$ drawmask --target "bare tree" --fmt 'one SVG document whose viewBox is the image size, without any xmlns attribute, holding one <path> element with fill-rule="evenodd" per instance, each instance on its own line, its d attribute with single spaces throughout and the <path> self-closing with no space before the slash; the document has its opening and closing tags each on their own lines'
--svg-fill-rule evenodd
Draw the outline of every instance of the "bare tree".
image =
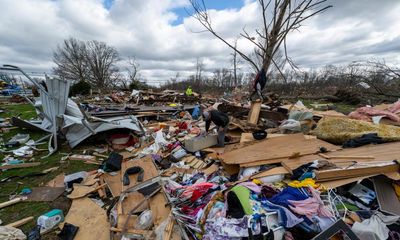
<svg viewBox="0 0 400 240">
<path fill-rule="evenodd" d="M 204 69 L 204 65 L 203 61 L 199 58 L 197 58 L 196 61 L 196 73 L 195 78 L 196 82 L 199 81 L 201 81 L 202 75 L 202 73 Z"/>
<path fill-rule="evenodd" d="M 85 42 L 78 40 L 74 38 L 70 38 L 64 40 L 62 45 L 58 45 L 56 49 L 53 54 L 53 60 L 57 67 L 53 68 L 53 72 L 57 75 L 63 78 L 68 79 L 79 81 L 84 81 L 88 80 L 88 70 L 87 66 L 85 62 Z"/>
<path fill-rule="evenodd" d="M 386 64 L 385 60 L 380 60 L 382 61 L 376 60 L 371 60 L 366 62 L 366 64 L 376 69 L 387 77 L 394 78 L 400 78 L 400 69 L 393 67 L 390 66 Z"/>
<path fill-rule="evenodd" d="M 299 29 L 302 23 L 309 18 L 331 7 L 330 5 L 324 5 L 328 0 L 258 0 L 262 16 L 261 22 L 262 30 L 255 28 L 255 33 L 258 37 L 251 36 L 243 27 L 242 37 L 254 44 L 262 60 L 262 64 L 260 65 L 253 61 L 251 57 L 240 50 L 233 44 L 229 42 L 216 32 L 212 25 L 211 19 L 206 6 L 204 0 L 189 0 L 194 10 L 193 17 L 211 33 L 240 55 L 245 60 L 258 72 L 261 68 L 268 72 L 271 64 L 280 69 L 273 58 L 282 45 L 283 46 L 286 59 L 291 66 L 295 66 L 287 54 L 286 41 L 288 33 Z"/>
<path fill-rule="evenodd" d="M 106 43 L 93 40 L 86 43 L 85 60 L 90 72 L 89 82 L 100 89 L 105 89 L 106 87 L 111 85 L 120 77 L 118 73 L 119 71 L 115 64 L 119 59 L 119 55 L 117 51 L 114 47 L 108 46 Z"/>
<path fill-rule="evenodd" d="M 127 69 L 128 73 L 128 78 L 129 76 L 130 81 L 136 81 L 140 78 L 139 77 L 140 64 L 136 61 L 135 57 L 129 57 L 127 61 L 129 66 Z"/>
<path fill-rule="evenodd" d="M 233 51 L 232 56 L 233 73 L 234 83 L 235 86 L 238 85 L 239 81 L 238 80 L 238 73 L 237 75 L 238 66 L 240 63 L 240 61 L 237 56 L 238 55 L 236 51 Z M 237 48 L 237 38 L 234 43 L 234 47 Z"/>
</svg>

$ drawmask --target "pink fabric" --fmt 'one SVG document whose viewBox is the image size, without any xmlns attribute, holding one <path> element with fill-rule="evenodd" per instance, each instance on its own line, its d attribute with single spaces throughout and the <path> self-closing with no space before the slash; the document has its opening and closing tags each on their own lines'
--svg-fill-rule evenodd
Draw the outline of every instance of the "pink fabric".
<svg viewBox="0 0 400 240">
<path fill-rule="evenodd" d="M 360 108 L 359 108 L 349 114 L 349 117 L 354 119 L 365 120 L 370 121 L 372 116 L 383 116 L 392 120 L 396 122 L 400 122 L 400 117 L 393 113 L 388 111 L 376 109 L 372 107 L 362 107 Z"/>
<path fill-rule="evenodd" d="M 387 110 L 391 112 L 396 114 L 399 113 L 400 113 L 400 101 L 396 101 L 398 102 L 393 103 Z"/>
<path fill-rule="evenodd" d="M 318 192 L 314 189 L 310 187 L 311 188 L 309 188 L 312 194 L 312 197 L 299 201 L 291 200 L 287 200 L 294 206 L 289 206 L 292 211 L 298 214 L 307 216 L 310 219 L 315 215 L 322 217 L 333 217 L 332 213 L 327 210 L 322 201 L 320 197 Z"/>
<path fill-rule="evenodd" d="M 205 182 L 207 183 L 203 183 L 195 184 L 190 186 L 186 186 L 180 187 L 185 189 L 180 196 L 182 198 L 189 198 L 192 200 L 190 201 L 195 201 L 200 197 L 206 193 L 209 189 L 217 185 L 214 185 L 216 184 Z"/>
<path fill-rule="evenodd" d="M 239 183 L 238 185 L 246 187 L 252 191 L 256 193 L 261 193 L 261 187 L 256 184 L 252 182 L 241 182 L 243 183 Z"/>
</svg>

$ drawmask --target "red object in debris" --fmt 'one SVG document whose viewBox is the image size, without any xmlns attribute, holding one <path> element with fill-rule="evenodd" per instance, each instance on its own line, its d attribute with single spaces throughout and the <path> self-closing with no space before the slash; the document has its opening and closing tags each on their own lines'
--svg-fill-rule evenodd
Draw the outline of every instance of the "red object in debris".
<svg viewBox="0 0 400 240">
<path fill-rule="evenodd" d="M 133 145 L 138 142 L 138 138 L 137 138 L 130 134 L 112 134 L 110 138 L 112 145 L 114 149 L 122 149 Z"/>
<path fill-rule="evenodd" d="M 177 127 L 180 129 L 188 129 L 188 124 L 185 122 L 179 122 L 178 124 L 177 122 Z"/>
</svg>

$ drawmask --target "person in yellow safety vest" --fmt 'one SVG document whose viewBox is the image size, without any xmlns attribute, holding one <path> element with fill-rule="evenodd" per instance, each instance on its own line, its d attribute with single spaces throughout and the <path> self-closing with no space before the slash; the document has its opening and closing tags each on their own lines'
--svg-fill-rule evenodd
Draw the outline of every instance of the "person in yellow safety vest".
<svg viewBox="0 0 400 240">
<path fill-rule="evenodd" d="M 189 86 L 186 91 L 186 95 L 189 96 L 190 96 L 194 93 L 193 92 L 191 88 L 191 86 Z"/>
</svg>

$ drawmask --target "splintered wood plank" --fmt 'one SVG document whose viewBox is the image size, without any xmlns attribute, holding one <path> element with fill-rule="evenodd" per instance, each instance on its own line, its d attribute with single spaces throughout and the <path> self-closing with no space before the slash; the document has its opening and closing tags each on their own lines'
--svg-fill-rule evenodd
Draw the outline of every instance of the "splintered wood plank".
<svg viewBox="0 0 400 240">
<path fill-rule="evenodd" d="M 259 117 L 262 103 L 260 102 L 262 101 L 253 101 L 251 104 L 250 113 L 249 111 L 248 119 L 248 123 L 253 124 L 257 124 L 258 122 Z"/>
<path fill-rule="evenodd" d="M 219 166 L 215 164 L 213 164 L 207 168 L 202 170 L 203 173 L 208 176 L 209 175 L 219 170 Z"/>
<path fill-rule="evenodd" d="M 290 134 L 285 136 L 268 139 L 263 141 L 222 154 L 221 157 L 224 162 L 228 164 L 242 164 L 246 163 L 263 161 L 273 159 L 284 158 L 288 158 L 294 155 L 302 156 L 312 154 L 318 152 L 322 146 L 330 150 L 328 151 L 341 149 L 339 147 L 318 139 L 307 139 L 301 134 Z"/>
<path fill-rule="evenodd" d="M 94 202 L 88 198 L 83 198 L 79 199 L 73 200 L 71 207 L 68 212 L 67 216 L 66 216 L 64 221 L 79 227 L 77 234 L 74 239 L 77 240 L 108 240 L 110 237 L 109 228 L 110 230 L 110 225 L 107 220 L 107 216 L 105 211 Z"/>
<path fill-rule="evenodd" d="M 383 162 L 381 163 L 375 163 L 377 164 L 372 163 L 367 166 L 363 165 L 359 166 L 351 166 L 350 163 L 348 168 L 340 169 L 341 168 L 321 171 L 315 171 L 317 181 L 331 180 L 349 178 L 353 177 L 362 176 L 372 175 L 378 173 L 397 172 L 399 169 L 399 164 L 394 162 Z"/>
</svg>

